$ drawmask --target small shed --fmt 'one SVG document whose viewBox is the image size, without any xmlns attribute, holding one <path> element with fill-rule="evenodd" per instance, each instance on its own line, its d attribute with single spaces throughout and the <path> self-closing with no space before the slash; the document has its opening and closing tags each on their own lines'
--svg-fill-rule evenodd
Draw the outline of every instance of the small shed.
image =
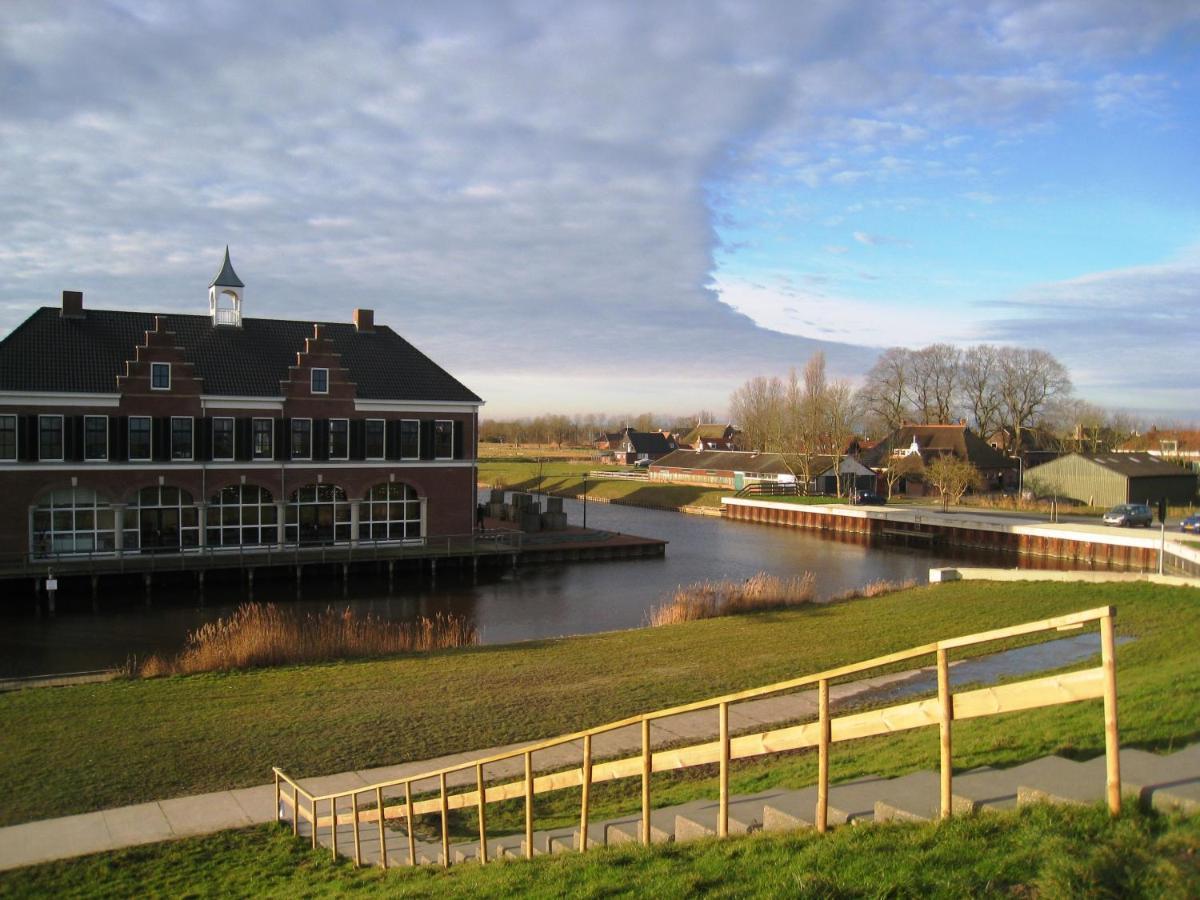
<svg viewBox="0 0 1200 900">
<path fill-rule="evenodd" d="M 832 465 L 817 474 L 814 479 L 816 492 L 820 494 L 833 495 L 839 493 L 838 484 L 840 472 L 841 493 L 866 492 L 874 492 L 877 488 L 878 477 L 876 473 L 853 456 L 845 456 L 837 466 Z"/>
<path fill-rule="evenodd" d="M 1054 494 L 1095 506 L 1110 506 L 1130 502 L 1155 502 L 1164 497 L 1171 503 L 1183 504 L 1195 501 L 1197 494 L 1197 476 L 1174 464 L 1144 453 L 1113 453 L 1092 456 L 1074 453 L 1028 470 L 1025 475 L 1025 484 L 1040 494 Z"/>
<path fill-rule="evenodd" d="M 649 480 L 725 488 L 739 490 L 750 482 L 764 482 L 787 483 L 795 481 L 795 476 L 784 460 L 781 454 L 714 450 L 691 450 L 679 449 L 653 462 L 649 466 Z"/>
</svg>

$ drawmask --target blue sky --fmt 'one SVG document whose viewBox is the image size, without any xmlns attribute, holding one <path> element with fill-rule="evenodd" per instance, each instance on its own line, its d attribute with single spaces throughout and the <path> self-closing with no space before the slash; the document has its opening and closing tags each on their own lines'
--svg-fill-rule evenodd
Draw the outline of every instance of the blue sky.
<svg viewBox="0 0 1200 900">
<path fill-rule="evenodd" d="M 354 306 L 369 306 L 489 400 L 489 414 L 722 410 L 733 387 L 752 375 L 782 373 L 824 349 L 834 373 L 851 377 L 866 370 L 879 346 L 997 341 L 1050 349 L 1068 364 L 1083 397 L 1161 419 L 1200 419 L 1195 359 L 1200 340 L 1200 6 L 1195 0 L 996 2 L 616 2 L 276 3 L 16 2 L 0 5 L 0 334 L 67 288 L 84 289 L 86 305 L 203 313 L 206 287 L 227 242 L 247 290 L 247 315 L 348 320 Z"/>
</svg>

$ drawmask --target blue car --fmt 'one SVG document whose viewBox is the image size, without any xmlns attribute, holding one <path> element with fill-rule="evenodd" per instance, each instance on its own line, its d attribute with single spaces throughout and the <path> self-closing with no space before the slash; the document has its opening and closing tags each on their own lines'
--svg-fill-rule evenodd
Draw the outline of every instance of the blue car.
<svg viewBox="0 0 1200 900">
<path fill-rule="evenodd" d="M 1200 512 L 1189 516 L 1183 519 L 1180 524 L 1180 528 L 1181 532 L 1197 534 L 1200 534 Z"/>
</svg>

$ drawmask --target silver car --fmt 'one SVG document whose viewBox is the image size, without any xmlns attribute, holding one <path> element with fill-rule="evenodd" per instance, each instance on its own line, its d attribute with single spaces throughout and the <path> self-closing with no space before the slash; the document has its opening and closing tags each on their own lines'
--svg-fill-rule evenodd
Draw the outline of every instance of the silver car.
<svg viewBox="0 0 1200 900">
<path fill-rule="evenodd" d="M 1104 524 L 1125 527 L 1131 527 L 1139 525 L 1146 527 L 1150 527 L 1153 521 L 1153 514 L 1150 507 L 1144 504 L 1123 504 L 1114 507 L 1104 514 L 1103 519 Z"/>
</svg>

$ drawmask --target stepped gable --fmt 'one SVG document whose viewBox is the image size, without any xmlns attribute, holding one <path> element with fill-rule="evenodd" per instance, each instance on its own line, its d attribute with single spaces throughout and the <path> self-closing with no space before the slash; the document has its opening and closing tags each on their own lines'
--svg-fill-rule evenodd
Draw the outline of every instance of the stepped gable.
<svg viewBox="0 0 1200 900">
<path fill-rule="evenodd" d="M 206 395 L 276 397 L 317 324 L 357 386 L 356 397 L 363 399 L 481 402 L 478 396 L 386 325 L 364 333 L 350 323 L 313 323 L 309 321 L 245 318 L 238 328 L 214 326 L 209 316 L 173 314 L 166 316 L 186 359 L 190 361 Z M 90 309 L 81 318 L 64 318 L 57 307 L 42 307 L 0 342 L 0 391 L 116 393 L 118 380 L 148 332 L 156 331 L 155 313 Z"/>
</svg>

